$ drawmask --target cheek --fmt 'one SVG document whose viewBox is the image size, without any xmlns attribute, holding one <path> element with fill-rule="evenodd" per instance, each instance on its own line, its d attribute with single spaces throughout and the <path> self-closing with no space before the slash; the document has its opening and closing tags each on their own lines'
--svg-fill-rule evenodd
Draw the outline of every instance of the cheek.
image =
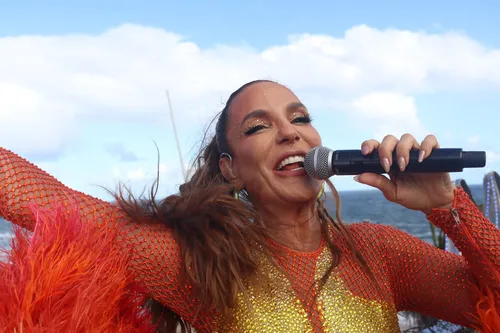
<svg viewBox="0 0 500 333">
<path fill-rule="evenodd" d="M 252 147 L 246 144 L 245 147 L 240 147 L 237 157 L 238 168 L 239 174 L 239 178 L 243 181 L 247 181 L 255 177 L 257 167 L 259 160 L 259 152 L 257 147 Z"/>
<path fill-rule="evenodd" d="M 322 142 L 321 137 L 318 132 L 314 127 L 310 127 L 307 131 L 304 132 L 304 137 L 311 147 L 314 147 L 322 145 Z"/>
<path fill-rule="evenodd" d="M 260 183 L 262 176 L 262 169 L 266 167 L 269 163 L 268 161 L 270 152 L 269 145 L 256 139 L 255 142 L 253 142 L 240 146 L 238 153 L 238 162 L 239 178 L 246 183 L 256 182 Z"/>
</svg>

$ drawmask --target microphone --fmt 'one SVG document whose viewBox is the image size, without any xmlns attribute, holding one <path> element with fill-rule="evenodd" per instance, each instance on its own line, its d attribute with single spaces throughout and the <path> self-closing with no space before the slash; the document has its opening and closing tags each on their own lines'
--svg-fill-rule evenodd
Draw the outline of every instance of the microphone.
<svg viewBox="0 0 500 333">
<path fill-rule="evenodd" d="M 304 162 L 304 167 L 309 176 L 316 179 L 326 179 L 334 175 L 358 175 L 364 173 L 371 173 L 382 174 L 386 172 L 381 165 L 378 152 L 374 151 L 367 155 L 363 155 L 361 150 L 338 150 L 334 151 L 326 147 L 318 146 L 307 153 Z M 418 158 L 419 150 L 411 150 L 409 162 L 404 172 L 425 173 L 456 172 L 461 172 L 465 168 L 481 168 L 485 166 L 486 162 L 486 153 L 483 151 L 464 151 L 459 148 L 441 148 L 434 149 L 428 157 L 419 163 Z M 399 172 L 400 170 L 397 164 L 396 152 L 394 152 L 390 172 Z"/>
</svg>

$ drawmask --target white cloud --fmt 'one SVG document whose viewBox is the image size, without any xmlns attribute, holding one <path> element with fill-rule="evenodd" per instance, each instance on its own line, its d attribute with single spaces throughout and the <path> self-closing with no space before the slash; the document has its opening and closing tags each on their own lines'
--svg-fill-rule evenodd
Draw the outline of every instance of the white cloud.
<svg viewBox="0 0 500 333">
<path fill-rule="evenodd" d="M 165 164 L 160 164 L 159 167 L 159 173 L 162 174 L 166 174 L 169 170 L 170 168 Z"/>
<path fill-rule="evenodd" d="M 113 166 L 111 173 L 112 177 L 116 179 L 116 180 L 125 181 L 130 181 L 143 180 L 146 178 L 146 174 L 144 170 L 141 168 L 137 168 L 124 170 L 124 169 L 117 166 L 115 166 L 114 168 Z"/>
<path fill-rule="evenodd" d="M 375 137 L 381 139 L 388 133 L 395 135 L 398 137 L 405 133 L 411 133 L 421 140 L 426 133 L 422 124 L 417 115 L 417 108 L 413 97 L 389 92 L 374 92 L 362 96 L 352 102 L 352 117 L 363 126 L 364 125 L 368 128 L 376 128 Z"/>
<path fill-rule="evenodd" d="M 467 141 L 469 141 L 467 142 L 471 144 L 475 144 L 479 143 L 480 138 L 479 137 L 478 135 L 474 135 L 474 136 L 469 137 Z"/>
<path fill-rule="evenodd" d="M 204 49 L 176 34 L 155 28 L 125 24 L 97 35 L 25 36 L 0 38 L 0 143 L 21 153 L 33 152 L 51 154 L 57 153 L 75 135 L 79 118 L 103 116 L 119 119 L 124 116 L 154 121 L 166 113 L 165 88 L 170 90 L 180 126 L 184 126 L 203 123 L 221 107 L 221 103 L 233 90 L 246 81 L 258 78 L 273 78 L 289 86 L 317 108 L 332 110 L 353 106 L 348 112 L 358 112 L 358 117 L 367 117 L 379 124 L 375 134 L 389 127 L 406 126 L 423 131 L 412 96 L 417 93 L 433 91 L 482 88 L 500 89 L 500 50 L 491 50 L 459 32 L 431 34 L 390 29 L 380 30 L 363 25 L 351 28 L 341 37 L 304 34 L 289 37 L 289 43 L 258 50 L 239 45 L 223 45 Z M 393 120 L 389 125 L 386 121 L 389 114 Z M 375 116 L 380 112 L 386 116 Z"/>
<path fill-rule="evenodd" d="M 160 177 L 166 175 L 170 172 L 177 172 L 177 170 L 174 170 L 162 162 L 158 167 L 158 170 L 154 169 L 154 165 L 152 163 L 146 172 L 143 167 L 130 168 L 126 168 L 118 166 L 113 167 L 111 171 L 111 175 L 114 179 L 124 181 L 137 181 L 154 180 L 159 172 Z"/>
<path fill-rule="evenodd" d="M 65 142 L 62 138 L 69 138 L 75 132 L 74 113 L 73 106 L 65 101 L 56 99 L 52 99 L 39 89 L 31 88 L 27 85 L 22 85 L 22 83 L 6 82 L 2 82 L 3 75 L 0 72 L 0 122 L 2 129 L 0 132 L 0 140 L 2 144 L 9 147 L 20 148 L 26 153 L 30 154 L 42 152 L 50 152 L 59 150 L 63 147 Z M 2 49 L 0 46 L 0 53 Z"/>
<path fill-rule="evenodd" d="M 142 168 L 138 168 L 138 169 L 128 171 L 127 174 L 127 179 L 134 180 L 141 180 L 145 179 L 146 176 L 144 170 L 143 172 Z"/>
<path fill-rule="evenodd" d="M 116 166 L 112 168 L 111 173 L 112 177 L 118 179 L 122 176 L 122 173 L 119 167 Z"/>
<path fill-rule="evenodd" d="M 500 161 L 500 153 L 492 151 L 486 151 L 487 163 L 490 164 L 490 163 Z"/>
<path fill-rule="evenodd" d="M 113 189 L 120 182 L 126 183 L 128 187 L 132 189 L 134 193 L 138 194 L 141 190 L 148 189 L 152 185 L 159 172 L 160 188 L 166 193 L 172 193 L 177 191 L 177 186 L 183 182 L 182 173 L 179 166 L 175 163 L 159 163 L 158 169 L 156 164 L 145 161 L 139 166 L 130 167 L 123 163 L 122 163 L 111 168 L 110 172 L 111 180 L 107 177 L 103 177 L 105 185 Z"/>
</svg>

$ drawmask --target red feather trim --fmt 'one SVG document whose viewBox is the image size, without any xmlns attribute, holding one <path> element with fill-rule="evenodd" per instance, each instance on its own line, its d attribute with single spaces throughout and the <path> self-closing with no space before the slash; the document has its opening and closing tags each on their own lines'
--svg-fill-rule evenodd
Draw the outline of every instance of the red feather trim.
<svg viewBox="0 0 500 333">
<path fill-rule="evenodd" d="M 11 251 L 5 251 L 7 261 L 0 262 L 0 332 L 16 332 L 31 333 L 54 332 L 102 333 L 106 332 L 135 333 L 146 333 L 154 332 L 150 314 L 142 307 L 146 297 L 145 291 L 135 283 L 131 272 L 127 269 L 129 257 L 117 245 L 117 234 L 104 225 L 99 227 L 80 221 L 80 212 L 75 208 L 66 213 L 66 208 L 59 206 L 54 209 L 42 210 L 32 207 L 37 220 L 35 230 L 31 233 L 16 226 Z"/>
<path fill-rule="evenodd" d="M 476 305 L 476 314 L 472 316 L 479 324 L 474 327 L 478 332 L 485 333 L 496 333 L 500 332 L 500 307 L 497 300 L 500 300 L 500 294 L 494 291 L 488 287 L 483 287 L 479 293 L 479 299 Z"/>
<path fill-rule="evenodd" d="M 472 289 L 476 291 L 478 296 L 478 300 L 476 304 L 476 314 L 471 316 L 479 323 L 474 327 L 478 332 L 485 333 L 500 333 L 500 304 L 498 304 L 500 297 L 499 293 L 483 283 L 479 280 L 479 286 L 473 284 Z M 482 263 L 491 269 L 489 270 L 500 284 L 500 273 L 498 270 L 487 257 L 482 250 L 477 244 L 467 228 L 464 224 L 459 223 L 459 228 L 468 241 L 469 245 L 482 257 Z"/>
</svg>

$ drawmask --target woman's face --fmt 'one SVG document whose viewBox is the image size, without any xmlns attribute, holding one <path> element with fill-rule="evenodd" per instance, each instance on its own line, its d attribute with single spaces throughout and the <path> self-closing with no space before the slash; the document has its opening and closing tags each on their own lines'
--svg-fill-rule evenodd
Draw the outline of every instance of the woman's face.
<svg viewBox="0 0 500 333">
<path fill-rule="evenodd" d="M 281 203 L 297 204 L 315 200 L 322 182 L 310 178 L 306 173 L 303 167 L 304 157 L 309 150 L 321 144 L 321 138 L 310 122 L 310 117 L 306 108 L 290 90 L 280 84 L 269 82 L 259 82 L 246 87 L 232 102 L 229 109 L 229 114 L 227 132 L 229 144 L 233 152 L 232 171 L 248 192 L 253 202 L 262 204 Z"/>
</svg>

